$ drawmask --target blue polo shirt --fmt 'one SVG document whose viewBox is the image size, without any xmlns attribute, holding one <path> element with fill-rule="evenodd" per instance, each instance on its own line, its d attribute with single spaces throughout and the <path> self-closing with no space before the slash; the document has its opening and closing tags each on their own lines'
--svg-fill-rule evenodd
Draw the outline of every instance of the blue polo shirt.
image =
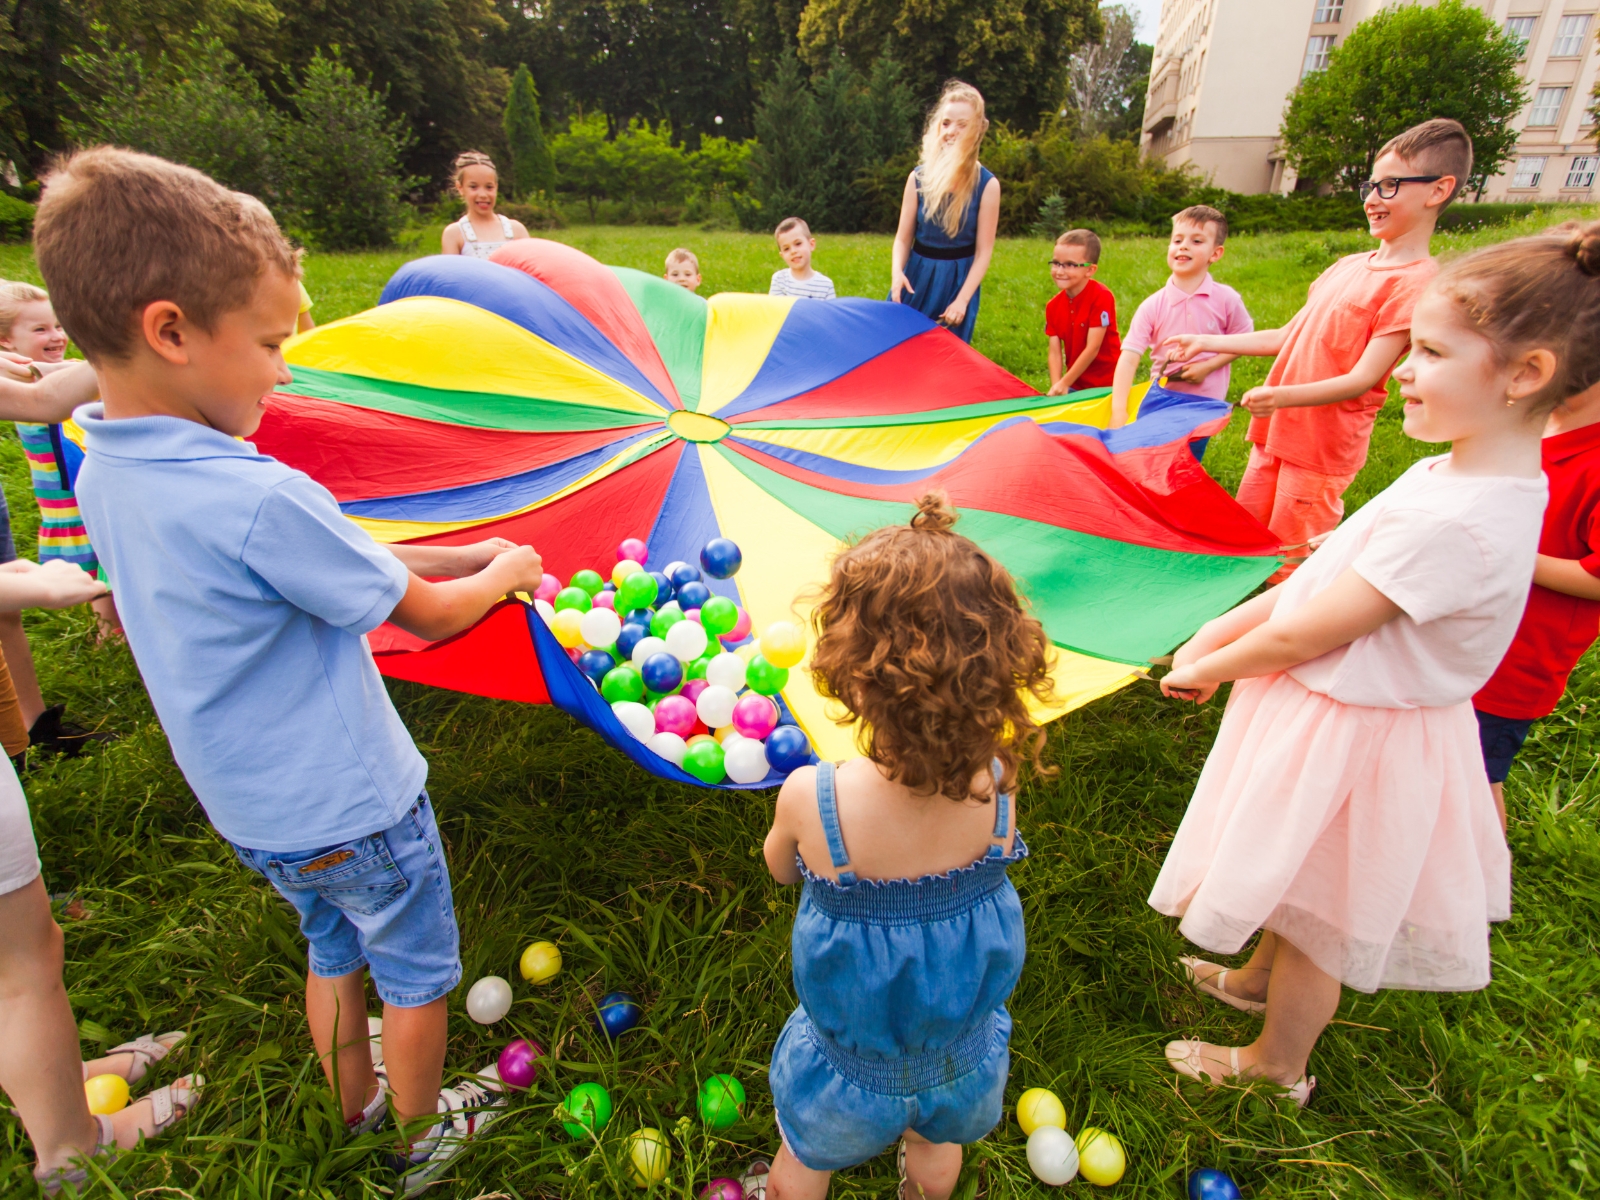
<svg viewBox="0 0 1600 1200">
<path fill-rule="evenodd" d="M 426 766 L 389 699 L 363 635 L 386 620 L 407 589 L 408 570 L 345 516 L 327 489 L 242 441 L 191 421 L 162 416 L 106 421 L 100 403 L 76 411 L 88 448 L 75 490 L 83 518 L 113 591 L 131 650 L 182 772 L 216 829 L 232 843 L 272 852 L 327 847 L 389 828 L 401 819 L 425 786 Z"/>
</svg>

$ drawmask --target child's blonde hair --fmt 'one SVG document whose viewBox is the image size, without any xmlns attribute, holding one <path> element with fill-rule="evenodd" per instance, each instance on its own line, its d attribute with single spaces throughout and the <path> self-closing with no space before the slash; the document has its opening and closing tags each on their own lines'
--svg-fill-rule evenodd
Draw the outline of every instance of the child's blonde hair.
<svg viewBox="0 0 1600 1200">
<path fill-rule="evenodd" d="M 459 189 L 466 169 L 473 166 L 484 166 L 498 174 L 496 166 L 487 154 L 476 150 L 467 150 L 458 154 L 453 163 L 452 170 L 455 184 Z"/>
<path fill-rule="evenodd" d="M 782 220 L 776 227 L 774 231 L 774 237 L 780 237 L 791 230 L 799 229 L 806 238 L 811 238 L 812 234 L 806 221 L 798 216 L 792 216 Z"/>
<path fill-rule="evenodd" d="M 671 250 L 667 255 L 665 261 L 665 267 L 670 270 L 673 266 L 686 263 L 698 274 L 700 270 L 697 257 L 692 251 L 682 247 Z"/>
<path fill-rule="evenodd" d="M 925 216 L 938 224 L 952 237 L 959 233 L 968 205 L 972 202 L 980 174 L 978 152 L 986 127 L 984 99 L 975 87 L 960 80 L 950 80 L 945 84 L 938 101 L 930 112 L 922 139 L 920 186 Z M 974 109 L 974 119 L 963 138 L 953 146 L 946 148 L 940 135 L 940 124 L 945 107 L 955 102 L 966 102 Z"/>
<path fill-rule="evenodd" d="M 90 361 L 127 359 L 136 343 L 136 316 L 148 304 L 163 299 L 179 306 L 187 318 L 209 332 L 222 315 L 248 306 L 260 279 L 271 269 L 298 280 L 300 252 L 290 246 L 263 205 L 248 203 L 198 170 L 155 157 L 109 146 L 97 146 L 68 155 L 48 176 L 35 219 L 34 244 L 38 267 L 49 285 L 53 307 L 70 336 Z"/>
<path fill-rule="evenodd" d="M 25 304 L 49 301 L 49 294 L 44 290 L 30 283 L 0 280 L 0 339 L 9 338 Z"/>
</svg>

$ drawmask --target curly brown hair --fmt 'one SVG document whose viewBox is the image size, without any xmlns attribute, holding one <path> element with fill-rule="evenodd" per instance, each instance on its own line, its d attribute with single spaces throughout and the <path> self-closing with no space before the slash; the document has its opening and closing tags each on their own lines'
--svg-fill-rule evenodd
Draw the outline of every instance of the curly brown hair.
<svg viewBox="0 0 1600 1200">
<path fill-rule="evenodd" d="M 973 782 L 997 757 L 1002 765 L 1001 791 L 1013 791 L 1023 756 L 1040 772 L 1044 733 L 1029 711 L 1024 692 L 1046 702 L 1051 696 L 1050 643 L 1039 621 L 1026 612 L 1009 572 L 973 542 L 951 530 L 958 517 L 940 494 L 922 496 L 910 524 L 881 528 L 838 555 L 811 618 L 816 638 L 810 668 L 819 693 L 844 705 L 862 724 L 867 756 L 912 792 L 944 795 L 959 802 L 973 797 Z"/>
</svg>

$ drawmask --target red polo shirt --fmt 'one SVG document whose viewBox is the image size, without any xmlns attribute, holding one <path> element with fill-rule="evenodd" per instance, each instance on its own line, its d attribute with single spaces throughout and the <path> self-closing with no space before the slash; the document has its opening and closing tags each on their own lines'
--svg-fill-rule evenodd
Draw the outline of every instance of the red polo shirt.
<svg viewBox="0 0 1600 1200">
<path fill-rule="evenodd" d="M 1061 339 L 1063 350 L 1063 370 L 1069 369 L 1085 348 L 1089 328 L 1105 328 L 1106 334 L 1098 353 L 1074 384 L 1074 388 L 1111 387 L 1121 347 L 1117 325 L 1114 295 L 1106 286 L 1091 278 L 1075 298 L 1063 290 L 1046 304 L 1046 334 Z"/>
<path fill-rule="evenodd" d="M 1548 716 L 1559 702 L 1571 670 L 1600 634 L 1600 602 L 1558 593 L 1536 585 L 1531 590 L 1527 607 L 1513 643 L 1493 677 L 1474 698 L 1474 707 L 1495 716 L 1526 720 Z M 1542 457 L 1550 491 L 1538 552 L 1554 557 L 1578 560 L 1587 572 L 1600 578 L 1600 422 L 1582 428 L 1542 439 Z"/>
</svg>

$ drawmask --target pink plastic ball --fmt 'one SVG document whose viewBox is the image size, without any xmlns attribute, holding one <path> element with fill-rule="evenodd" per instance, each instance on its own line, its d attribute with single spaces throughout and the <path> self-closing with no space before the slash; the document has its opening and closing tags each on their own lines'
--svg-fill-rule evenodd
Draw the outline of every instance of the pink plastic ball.
<svg viewBox="0 0 1600 1200">
<path fill-rule="evenodd" d="M 534 597 L 549 602 L 553 602 L 555 597 L 562 589 L 562 583 L 557 577 L 546 572 L 542 577 L 541 583 L 534 593 Z"/>
<path fill-rule="evenodd" d="M 737 1180 L 727 1177 L 713 1178 L 698 1194 L 700 1200 L 744 1200 L 743 1188 Z"/>
<path fill-rule="evenodd" d="M 697 703 L 700 695 L 710 684 L 704 678 L 688 680 L 684 685 L 680 694 L 692 703 Z"/>
<path fill-rule="evenodd" d="M 769 697 L 751 692 L 741 697 L 734 707 L 732 722 L 734 729 L 744 737 L 763 740 L 776 727 L 780 715 L 776 704 Z"/>
<path fill-rule="evenodd" d="M 538 1043 L 519 1038 L 508 1043 L 498 1058 L 498 1071 L 500 1079 L 507 1085 L 521 1089 L 531 1088 L 537 1076 L 539 1059 L 543 1057 L 544 1051 Z"/>
<path fill-rule="evenodd" d="M 582 652 L 578 647 L 570 647 L 565 651 L 568 656 L 574 663 L 578 662 Z"/>
<path fill-rule="evenodd" d="M 592 602 L 594 607 L 610 609 L 615 610 L 615 592 L 603 590 L 592 597 Z"/>
<path fill-rule="evenodd" d="M 697 623 L 701 623 L 701 616 L 700 609 L 698 607 L 689 609 L 683 611 L 686 618 Z"/>
<path fill-rule="evenodd" d="M 617 561 L 631 560 L 638 563 L 642 566 L 646 566 L 648 562 L 648 550 L 646 545 L 643 541 L 636 538 L 626 538 L 617 547 Z"/>
<path fill-rule="evenodd" d="M 726 645 L 731 645 L 738 642 L 748 636 L 751 628 L 751 620 L 747 611 L 740 607 L 738 611 L 738 618 L 734 628 L 724 634 L 720 635 L 720 640 Z"/>
<path fill-rule="evenodd" d="M 695 704 L 680 694 L 663 697 L 657 704 L 655 711 L 656 727 L 658 732 L 670 732 L 686 738 L 693 730 L 697 719 Z"/>
</svg>

